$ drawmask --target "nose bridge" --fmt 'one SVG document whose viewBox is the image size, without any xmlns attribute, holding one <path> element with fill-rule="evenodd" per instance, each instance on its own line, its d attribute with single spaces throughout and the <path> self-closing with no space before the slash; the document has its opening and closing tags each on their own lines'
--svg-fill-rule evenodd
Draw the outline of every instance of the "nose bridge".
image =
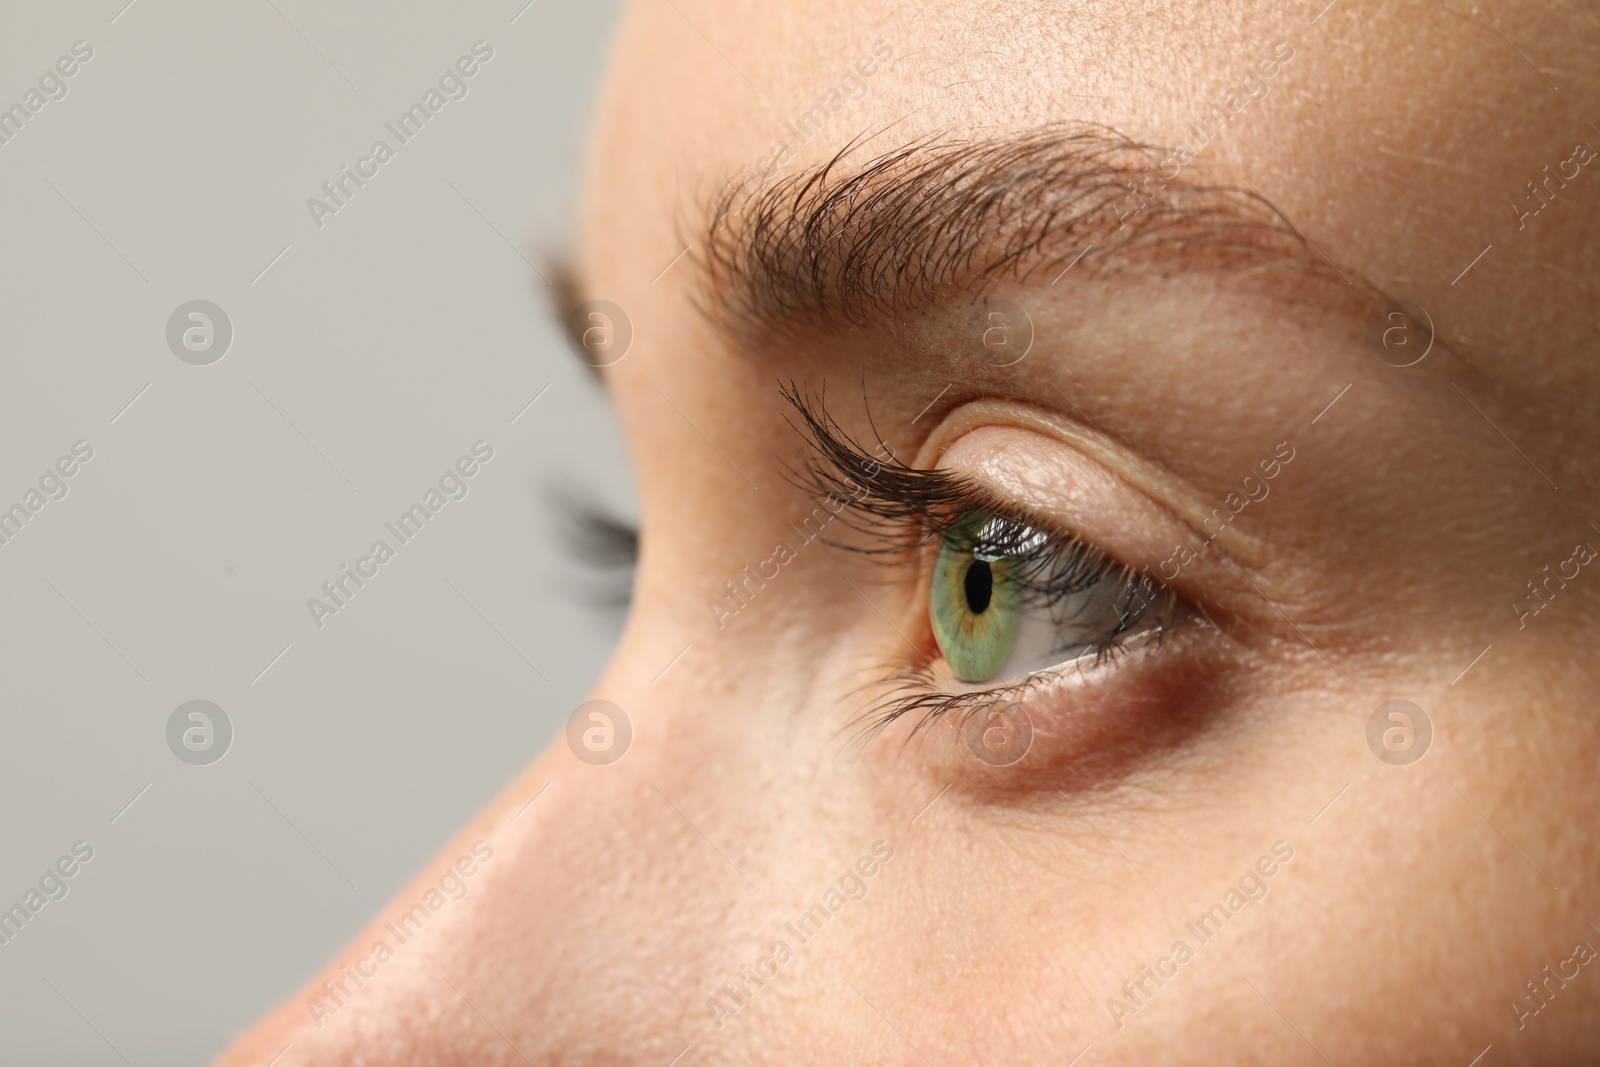
<svg viewBox="0 0 1600 1067">
<path fill-rule="evenodd" d="M 681 748 L 655 734 L 653 722 L 674 717 L 627 694 L 636 733 L 624 756 L 608 764 L 575 757 L 565 734 L 448 845 L 317 975 L 218 1061 L 223 1065 L 259 1065 L 282 1053 L 279 1067 L 357 1062 L 398 1065 L 471 1056 L 473 1063 L 668 1062 L 689 1039 L 660 1055 L 695 1011 L 723 943 L 737 938 L 756 888 L 739 867 L 752 827 L 736 807 L 719 800 L 726 759 L 685 766 Z M 591 1059 L 570 1059 L 582 1048 L 595 1051 Z M 585 713 L 586 730 L 604 728 Z"/>
<path fill-rule="evenodd" d="M 397 1065 L 431 1061 L 517 1064 L 670 1062 L 705 1022 L 704 1003 L 778 921 L 782 887 L 796 880 L 783 864 L 800 862 L 814 828 L 795 796 L 815 795 L 815 763 L 772 726 L 795 717 L 765 689 L 763 665 L 775 653 L 744 634 L 699 635 L 657 607 L 653 626 L 636 615 L 599 683 L 566 717 L 542 755 L 446 845 L 319 973 L 218 1061 L 225 1065 L 260 1065 L 283 1053 L 276 1067 L 356 1062 Z"/>
<path fill-rule="evenodd" d="M 539 969 L 517 997 L 524 1018 L 539 1016 L 543 1026 L 528 1039 L 571 1050 L 595 1039 L 600 1030 L 610 1052 L 671 1060 L 690 1037 L 665 1048 L 699 1011 L 729 943 L 743 942 L 763 912 L 769 809 L 753 731 L 737 720 L 740 685 L 705 685 L 716 674 L 709 655 L 671 684 L 674 672 L 691 665 L 687 654 L 667 664 L 652 663 L 653 650 L 635 655 L 624 646 L 589 699 L 575 709 L 568 726 L 500 804 L 506 856 L 501 888 L 481 902 L 483 930 L 473 932 L 481 947 L 456 950 L 465 954 L 509 941 Z"/>
<path fill-rule="evenodd" d="M 588 700 L 575 711 L 563 736 L 555 740 L 538 764 L 552 769 L 552 781 L 572 794 L 567 821 L 545 831 L 565 847 L 580 851 L 588 840 L 608 850 L 599 861 L 640 885 L 655 880 L 713 896 L 732 886 L 748 885 L 737 857 L 755 850 L 761 835 L 759 810 L 763 805 L 763 741 L 753 694 L 724 657 L 734 649 L 713 640 L 684 645 L 664 661 L 654 642 L 635 652 L 625 643 Z M 626 751 L 593 751 L 606 743 L 626 746 Z M 665 899 L 645 906 L 668 908 Z"/>
<path fill-rule="evenodd" d="M 580 1041 L 602 1019 L 613 1047 L 648 1057 L 663 1052 L 662 1039 L 700 1021 L 707 993 L 723 976 L 725 957 L 771 923 L 773 887 L 786 881 L 774 866 L 774 836 L 787 827 L 796 846 L 803 836 L 781 777 L 798 773 L 796 761 L 774 759 L 771 721 L 784 712 L 761 699 L 761 650 L 740 639 L 667 640 L 652 626 L 641 641 L 627 636 L 588 699 L 573 710 L 564 729 L 501 806 L 510 854 L 506 870 L 518 872 L 503 902 L 484 901 L 485 919 L 502 922 L 495 910 L 524 914 L 533 956 L 561 980 L 542 979 L 530 999 L 559 1017 L 547 1021 Z M 687 1036 L 661 1058 L 665 1063 L 681 1050 Z"/>
</svg>

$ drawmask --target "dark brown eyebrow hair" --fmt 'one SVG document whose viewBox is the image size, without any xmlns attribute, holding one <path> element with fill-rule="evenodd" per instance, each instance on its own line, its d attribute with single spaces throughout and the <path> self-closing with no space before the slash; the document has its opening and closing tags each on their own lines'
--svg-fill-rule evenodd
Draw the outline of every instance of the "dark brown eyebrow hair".
<svg viewBox="0 0 1600 1067">
<path fill-rule="evenodd" d="M 1191 181 L 1171 149 L 1139 143 L 1105 127 L 1060 124 L 1001 137 L 965 139 L 932 136 L 855 163 L 865 139 L 850 144 L 827 162 L 781 177 L 730 183 L 708 204 L 699 240 L 690 238 L 701 275 L 696 300 L 714 324 L 745 340 L 802 324 L 824 330 L 866 325 L 875 318 L 905 316 L 963 293 L 975 298 L 1000 279 L 1026 284 L 1058 278 L 1067 266 L 1098 272 L 1140 253 L 1156 253 L 1160 265 L 1244 271 L 1279 266 L 1345 283 L 1351 279 L 1323 257 L 1270 202 L 1257 192 Z"/>
</svg>

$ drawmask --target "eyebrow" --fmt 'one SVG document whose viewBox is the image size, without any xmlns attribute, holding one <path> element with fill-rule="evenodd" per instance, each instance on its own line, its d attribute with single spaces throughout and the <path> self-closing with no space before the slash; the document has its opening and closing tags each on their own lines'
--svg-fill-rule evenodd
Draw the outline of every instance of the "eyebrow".
<svg viewBox="0 0 1600 1067">
<path fill-rule="evenodd" d="M 1059 279 L 1069 266 L 1097 271 L 1142 255 L 1158 267 L 1252 272 L 1275 268 L 1355 285 L 1259 192 L 1190 180 L 1181 151 L 1137 142 L 1106 127 L 1062 124 L 997 138 L 955 140 L 929 137 L 856 163 L 860 139 L 824 163 L 780 177 L 729 182 L 705 210 L 695 257 L 700 275 L 695 302 L 712 321 L 733 336 L 749 339 L 804 325 L 823 330 L 849 328 L 927 310 L 964 292 L 975 298 L 1001 279 L 1024 285 Z"/>
</svg>

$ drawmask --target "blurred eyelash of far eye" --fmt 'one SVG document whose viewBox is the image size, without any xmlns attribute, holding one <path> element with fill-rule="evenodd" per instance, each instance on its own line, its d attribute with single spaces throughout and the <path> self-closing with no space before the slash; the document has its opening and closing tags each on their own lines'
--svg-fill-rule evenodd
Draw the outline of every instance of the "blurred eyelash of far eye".
<svg viewBox="0 0 1600 1067">
<path fill-rule="evenodd" d="M 631 599 L 633 581 L 639 553 L 639 529 L 636 525 L 616 516 L 590 500 L 580 498 L 570 492 L 557 492 L 555 502 L 560 537 L 567 553 L 587 569 L 584 598 L 601 607 L 616 609 L 626 608 Z"/>
</svg>

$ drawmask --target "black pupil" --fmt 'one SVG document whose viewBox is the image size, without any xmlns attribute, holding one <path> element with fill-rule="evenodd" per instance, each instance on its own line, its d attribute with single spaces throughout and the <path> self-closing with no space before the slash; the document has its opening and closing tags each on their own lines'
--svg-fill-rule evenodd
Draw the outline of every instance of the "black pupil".
<svg viewBox="0 0 1600 1067">
<path fill-rule="evenodd" d="M 974 560 L 965 574 L 964 588 L 969 610 L 974 614 L 982 614 L 991 603 L 993 587 L 993 578 L 990 563 L 982 560 Z"/>
</svg>

